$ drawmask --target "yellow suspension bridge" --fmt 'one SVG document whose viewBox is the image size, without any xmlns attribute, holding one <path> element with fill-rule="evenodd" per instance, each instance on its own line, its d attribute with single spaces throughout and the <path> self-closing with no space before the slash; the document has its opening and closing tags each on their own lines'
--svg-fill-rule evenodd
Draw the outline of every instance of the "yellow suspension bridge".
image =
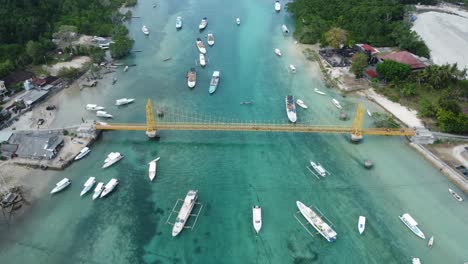
<svg viewBox="0 0 468 264">
<path fill-rule="evenodd" d="M 247 131 L 270 132 L 321 133 L 341 133 L 350 134 L 353 141 L 359 141 L 365 135 L 405 136 L 413 136 L 416 134 L 414 129 L 406 128 L 400 128 L 396 129 L 390 128 L 363 128 L 364 114 L 364 110 L 360 102 L 358 105 L 351 127 L 341 126 L 320 126 L 305 124 L 277 124 L 267 123 L 237 122 L 233 121 L 229 122 L 225 122 L 218 120 L 199 118 L 191 122 L 181 120 L 165 121 L 160 121 L 156 122 L 154 114 L 152 100 L 148 99 L 146 106 L 146 124 L 98 123 L 94 126 L 98 130 L 125 130 L 146 131 L 146 135 L 151 138 L 155 137 L 158 131 L 166 130 L 221 131 Z"/>
</svg>

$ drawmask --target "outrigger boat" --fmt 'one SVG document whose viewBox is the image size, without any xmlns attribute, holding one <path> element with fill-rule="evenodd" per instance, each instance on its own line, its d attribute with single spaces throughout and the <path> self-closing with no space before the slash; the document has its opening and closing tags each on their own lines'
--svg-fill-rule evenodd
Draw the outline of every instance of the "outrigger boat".
<svg viewBox="0 0 468 264">
<path fill-rule="evenodd" d="M 449 192 L 457 201 L 462 202 L 463 202 L 463 198 L 454 191 L 453 190 L 449 188 L 448 190 Z"/>
<path fill-rule="evenodd" d="M 419 229 L 418 224 L 408 213 L 406 213 L 401 216 L 399 216 L 400 220 L 415 234 L 419 237 L 423 239 L 425 239 L 425 236 L 423 232 Z"/>
<path fill-rule="evenodd" d="M 320 176 L 325 177 L 328 175 L 326 174 L 331 174 L 326 170 L 325 170 L 323 166 L 319 163 L 317 162 L 316 164 L 315 162 L 311 160 L 310 163 L 312 167 Z"/>
<path fill-rule="evenodd" d="M 183 229 L 188 219 L 189 218 L 197 199 L 197 191 L 195 190 L 189 190 L 185 198 L 182 206 L 179 212 L 172 230 L 172 236 L 174 237 L 178 235 Z"/>
<path fill-rule="evenodd" d="M 327 94 L 321 91 L 317 88 L 315 88 L 314 91 L 319 94 L 321 95 L 325 95 Z"/>
<path fill-rule="evenodd" d="M 333 98 L 332 101 L 332 102 L 338 109 L 342 109 L 342 107 L 339 102 L 338 100 L 337 102 L 337 100 Z"/>
<path fill-rule="evenodd" d="M 333 242 L 336 240 L 337 234 L 328 224 L 323 221 L 321 217 L 310 208 L 306 206 L 301 202 L 296 200 L 296 204 L 299 209 L 299 210 L 306 220 L 313 226 L 315 230 L 319 233 L 329 242 Z"/>
</svg>

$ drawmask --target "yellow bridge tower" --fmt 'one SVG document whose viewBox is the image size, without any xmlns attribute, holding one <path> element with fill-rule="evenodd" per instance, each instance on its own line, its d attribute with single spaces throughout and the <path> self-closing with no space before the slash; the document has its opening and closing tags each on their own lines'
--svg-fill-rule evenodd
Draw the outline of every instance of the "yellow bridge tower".
<svg viewBox="0 0 468 264">
<path fill-rule="evenodd" d="M 153 104 L 151 99 L 148 99 L 146 106 L 146 134 L 149 138 L 153 138 L 156 137 L 157 134 L 156 125 L 153 108 Z"/>
</svg>

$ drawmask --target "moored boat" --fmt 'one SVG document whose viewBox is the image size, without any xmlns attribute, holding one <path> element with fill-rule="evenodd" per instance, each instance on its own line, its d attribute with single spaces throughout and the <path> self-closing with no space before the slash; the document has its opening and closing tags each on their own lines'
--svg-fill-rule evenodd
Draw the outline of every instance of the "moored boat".
<svg viewBox="0 0 468 264">
<path fill-rule="evenodd" d="M 157 163 L 156 163 L 160 158 L 161 157 L 157 157 L 157 158 L 153 160 L 150 162 L 149 163 L 149 175 L 150 181 L 153 181 L 156 176 L 157 170 Z"/>
<path fill-rule="evenodd" d="M 78 160 L 82 158 L 88 154 L 91 150 L 87 147 L 83 147 L 85 148 L 81 149 L 77 156 L 73 159 L 75 160 Z"/>
<path fill-rule="evenodd" d="M 329 242 L 333 242 L 336 240 L 337 234 L 330 226 L 321 219 L 321 217 L 310 208 L 306 206 L 301 202 L 296 200 L 296 204 L 299 209 L 299 210 L 304 217 L 314 228 L 316 230 Z"/>
<path fill-rule="evenodd" d="M 94 192 L 92 198 L 94 200 L 98 198 L 104 189 L 104 184 L 103 182 L 99 182 L 94 190 Z"/>
<path fill-rule="evenodd" d="M 207 42 L 209 46 L 213 46 L 215 43 L 214 35 L 212 33 L 208 33 L 210 34 L 207 34 Z"/>
<path fill-rule="evenodd" d="M 314 91 L 315 92 L 321 95 L 325 95 L 327 94 L 321 91 L 317 88 L 315 88 Z"/>
<path fill-rule="evenodd" d="M 205 67 L 206 66 L 206 62 L 204 54 L 200 53 L 199 56 L 199 62 L 201 66 L 201 67 Z"/>
<path fill-rule="evenodd" d="M 361 235 L 362 235 L 363 231 L 364 233 L 366 222 L 366 217 L 362 216 L 359 216 L 358 225 L 358 230 Z"/>
<path fill-rule="evenodd" d="M 449 192 L 457 201 L 462 202 L 463 202 L 463 198 L 454 191 L 453 190 L 449 188 L 448 190 Z"/>
<path fill-rule="evenodd" d="M 174 237 L 178 235 L 183 229 L 197 200 L 197 191 L 195 190 L 189 190 L 185 198 L 182 206 L 180 209 L 174 225 L 172 231 L 172 236 Z"/>
<path fill-rule="evenodd" d="M 308 109 L 308 107 L 301 99 L 297 99 L 296 102 L 300 107 L 304 109 Z"/>
<path fill-rule="evenodd" d="M 100 193 L 100 198 L 102 198 L 104 197 L 114 190 L 114 189 L 119 183 L 119 181 L 117 179 L 113 178 L 105 185 L 103 190 L 101 194 Z"/>
<path fill-rule="evenodd" d="M 125 66 L 123 71 L 126 72 L 128 71 L 129 67 L 130 66 Z"/>
<path fill-rule="evenodd" d="M 176 19 L 176 29 L 181 29 L 183 24 L 182 19 L 181 15 L 180 17 L 179 15 Z"/>
<path fill-rule="evenodd" d="M 292 73 L 296 73 L 296 67 L 292 64 L 290 64 L 289 67 L 289 71 Z"/>
<path fill-rule="evenodd" d="M 113 116 L 105 111 L 97 111 L 96 114 L 97 117 L 112 118 Z"/>
<path fill-rule="evenodd" d="M 199 25 L 199 30 L 202 30 L 206 28 L 207 24 L 208 24 L 207 19 L 205 16 L 201 21 Z"/>
<path fill-rule="evenodd" d="M 342 107 L 339 102 L 339 101 L 333 98 L 332 101 L 332 102 L 338 109 L 342 109 Z"/>
<path fill-rule="evenodd" d="M 129 104 L 134 102 L 136 100 L 133 98 L 120 98 L 122 99 L 117 99 L 115 103 L 116 106 L 119 106 Z"/>
<path fill-rule="evenodd" d="M 276 47 L 274 51 L 277 56 L 282 56 L 280 49 L 277 48 Z"/>
<path fill-rule="evenodd" d="M 287 95 L 285 99 L 286 106 L 286 110 L 288 118 L 292 123 L 295 123 L 297 120 L 296 109 L 294 99 L 295 98 L 291 95 Z"/>
<path fill-rule="evenodd" d="M 111 152 L 107 157 L 105 160 L 103 165 L 102 168 L 107 168 L 109 167 L 123 158 L 123 154 L 122 156 L 119 152 Z"/>
<path fill-rule="evenodd" d="M 82 196 L 88 192 L 93 186 L 96 182 L 95 177 L 91 177 L 84 183 L 84 187 L 80 194 L 80 196 Z"/>
<path fill-rule="evenodd" d="M 253 225 L 256 232 L 258 234 L 262 226 L 262 222 L 261 209 L 262 208 L 257 205 L 256 205 L 252 208 L 253 220 Z"/>
<path fill-rule="evenodd" d="M 406 213 L 401 216 L 399 216 L 400 220 L 415 234 L 419 237 L 423 239 L 425 239 L 425 236 L 423 232 L 419 229 L 418 224 L 408 213 Z"/>
<path fill-rule="evenodd" d="M 67 179 L 69 178 L 65 178 L 63 179 L 57 183 L 55 187 L 54 187 L 50 193 L 53 194 L 61 191 L 71 184 L 71 180 Z"/>
<path fill-rule="evenodd" d="M 276 12 L 280 12 L 281 9 L 281 5 L 279 1 L 275 1 L 274 8 Z"/>
<path fill-rule="evenodd" d="M 420 259 L 416 257 L 412 257 L 412 264 L 421 264 L 421 263 Z"/>
<path fill-rule="evenodd" d="M 317 163 L 311 160 L 310 163 L 312 167 L 320 176 L 325 177 L 326 177 L 327 173 L 328 173 L 321 164 L 317 162 Z"/>
<path fill-rule="evenodd" d="M 149 30 L 144 24 L 142 27 L 142 31 L 145 35 L 149 35 Z"/>
<path fill-rule="evenodd" d="M 104 108 L 106 107 L 99 106 L 95 104 L 87 104 L 86 106 L 86 110 L 94 111 L 98 111 L 106 109 Z"/>
<path fill-rule="evenodd" d="M 431 236 L 431 237 L 428 242 L 428 247 L 431 248 L 433 247 L 434 240 L 434 236 Z"/>
<path fill-rule="evenodd" d="M 220 72 L 218 71 L 214 71 L 210 82 L 209 93 L 212 94 L 215 92 L 218 86 L 220 78 Z"/>
<path fill-rule="evenodd" d="M 239 25 L 240 25 L 241 21 L 240 22 L 240 18 L 236 18 L 236 24 Z"/>
<path fill-rule="evenodd" d="M 283 33 L 284 34 L 288 34 L 289 32 L 289 30 L 286 25 L 283 24 L 281 28 Z"/>
<path fill-rule="evenodd" d="M 370 110 L 368 109 L 366 110 L 369 117 L 372 117 L 372 114 Z"/>
<path fill-rule="evenodd" d="M 187 84 L 189 88 L 194 88 L 196 84 L 196 73 L 195 68 L 191 68 L 189 72 L 187 72 Z"/>
<path fill-rule="evenodd" d="M 201 52 L 199 53 L 206 54 L 206 49 L 204 45 L 202 40 L 199 38 L 196 39 L 196 43 L 198 50 Z"/>
</svg>

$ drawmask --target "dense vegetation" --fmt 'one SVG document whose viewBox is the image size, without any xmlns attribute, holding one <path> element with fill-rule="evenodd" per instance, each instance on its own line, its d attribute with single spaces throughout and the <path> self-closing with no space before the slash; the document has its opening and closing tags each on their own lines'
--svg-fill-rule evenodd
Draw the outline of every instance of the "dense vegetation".
<svg viewBox="0 0 468 264">
<path fill-rule="evenodd" d="M 51 41 L 53 33 L 58 31 L 64 25 L 76 27 L 78 33 L 107 37 L 112 36 L 118 31 L 120 31 L 122 16 L 117 10 L 122 4 L 131 5 L 135 4 L 137 0 L 39 0 L 25 0 L 17 1 L 8 0 L 1 1 L 0 16 L 0 78 L 4 76 L 14 69 L 33 63 L 42 63 L 46 60 L 45 56 L 48 51 L 55 47 Z M 126 35 L 119 34 L 120 40 L 127 43 L 131 42 Z"/>
<path fill-rule="evenodd" d="M 426 45 L 415 32 L 411 31 L 409 22 L 405 19 L 406 11 L 406 4 L 411 4 L 417 2 L 433 4 L 435 1 L 424 1 L 397 0 L 393 1 L 383 0 L 295 0 L 287 5 L 287 9 L 293 14 L 296 21 L 296 26 L 295 37 L 302 43 L 320 43 L 324 45 L 328 45 L 327 38 L 324 33 L 333 28 L 341 28 L 348 32 L 347 44 L 351 45 L 357 43 L 368 43 L 378 46 L 399 46 L 400 48 L 408 50 L 420 56 L 429 57 L 429 51 Z"/>
</svg>

